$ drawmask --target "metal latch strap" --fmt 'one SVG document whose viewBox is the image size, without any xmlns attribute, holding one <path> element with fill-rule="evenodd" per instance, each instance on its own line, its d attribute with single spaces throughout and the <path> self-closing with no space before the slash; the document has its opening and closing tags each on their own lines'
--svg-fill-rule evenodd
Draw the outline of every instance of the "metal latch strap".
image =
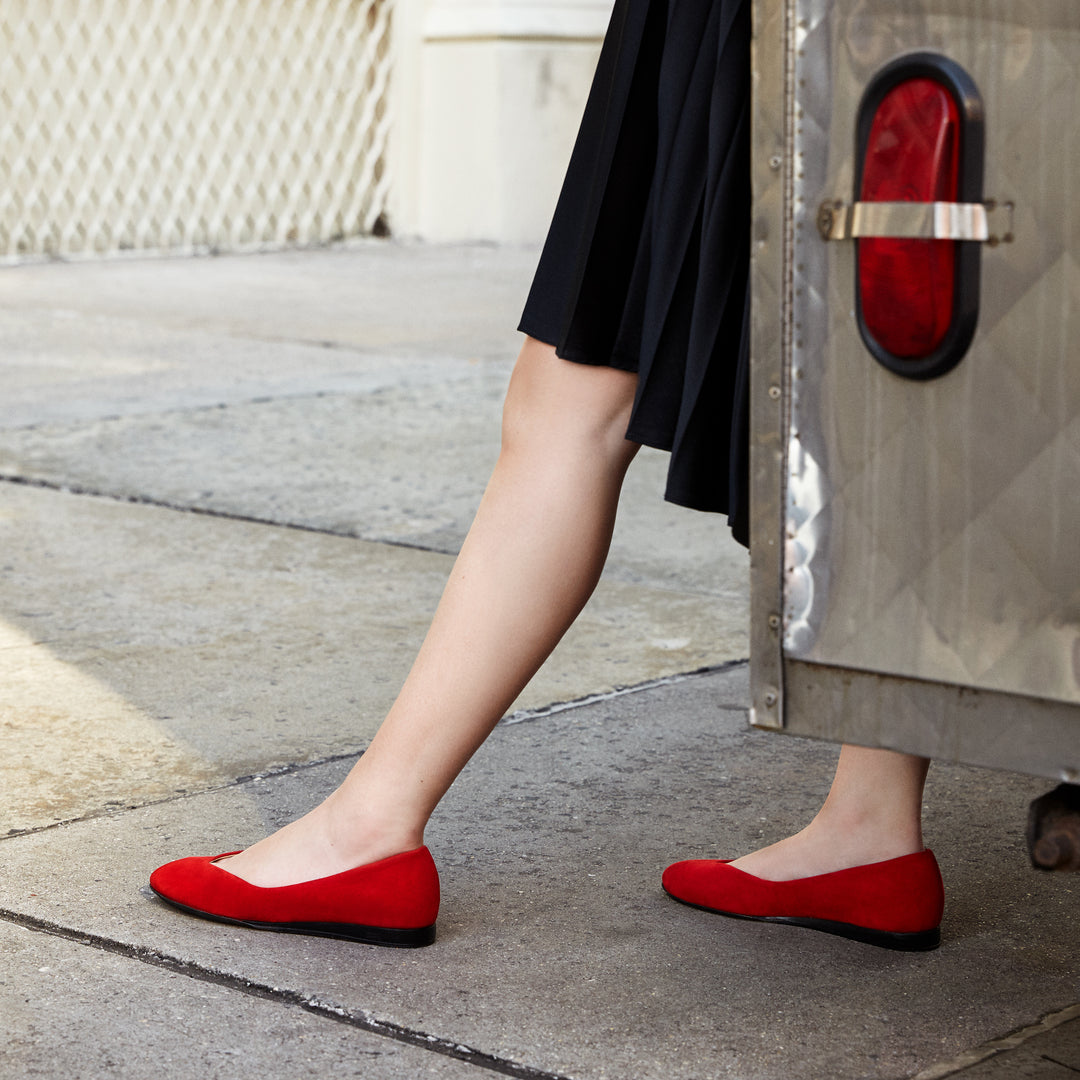
<svg viewBox="0 0 1080 1080">
<path fill-rule="evenodd" d="M 1012 241 L 1013 206 L 1011 202 L 960 203 L 946 202 L 857 202 L 849 205 L 839 201 L 826 201 L 819 209 L 817 221 L 819 231 L 825 241 L 873 237 L 977 241 L 993 244 Z"/>
</svg>

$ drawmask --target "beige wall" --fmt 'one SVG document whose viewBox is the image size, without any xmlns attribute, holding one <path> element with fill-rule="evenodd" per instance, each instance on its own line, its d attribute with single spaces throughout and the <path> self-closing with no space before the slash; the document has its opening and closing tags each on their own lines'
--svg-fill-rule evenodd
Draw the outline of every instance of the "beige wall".
<svg viewBox="0 0 1080 1080">
<path fill-rule="evenodd" d="M 288 0 L 87 0 L 69 10 L 48 0 L 2 0 L 0 87 L 0 260 L 51 255 L 95 255 L 127 250 L 232 250 L 316 243 L 388 228 L 397 235 L 435 240 L 537 241 L 544 235 L 579 120 L 612 0 Z"/>
<path fill-rule="evenodd" d="M 391 142 L 392 165 L 391 226 L 396 234 L 432 240 L 483 240 L 531 244 L 543 239 L 565 170 L 612 6 L 609 0 L 400 0 L 396 6 Z"/>
</svg>

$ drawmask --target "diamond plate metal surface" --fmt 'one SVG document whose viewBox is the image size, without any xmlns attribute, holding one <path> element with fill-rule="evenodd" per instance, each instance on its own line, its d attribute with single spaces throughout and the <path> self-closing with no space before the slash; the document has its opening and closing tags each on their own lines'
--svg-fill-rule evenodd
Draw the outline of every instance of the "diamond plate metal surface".
<svg viewBox="0 0 1080 1080">
<path fill-rule="evenodd" d="M 1080 85 L 1080 5 L 1062 2 L 795 0 L 791 258 L 792 292 L 785 523 L 783 650 L 795 660 L 1075 704 L 1080 701 L 1080 373 L 1075 344 L 1080 338 Z M 870 77 L 897 54 L 918 50 L 942 51 L 968 70 L 983 93 L 987 116 L 986 195 L 1016 202 L 1015 243 L 983 249 L 980 321 L 971 351 L 953 372 L 924 384 L 898 378 L 879 366 L 861 344 L 854 317 L 854 245 L 822 242 L 813 224 L 817 206 L 826 198 L 852 199 L 854 123 L 859 98 Z"/>
<path fill-rule="evenodd" d="M 386 204 L 389 181 L 384 154 L 388 130 L 389 26 L 393 0 L 320 0 L 269 5 L 263 0 L 70 0 L 4 0 L 0 11 L 0 159 L 0 255 L 78 254 L 133 249 L 239 248 L 324 240 L 371 231 Z"/>
</svg>

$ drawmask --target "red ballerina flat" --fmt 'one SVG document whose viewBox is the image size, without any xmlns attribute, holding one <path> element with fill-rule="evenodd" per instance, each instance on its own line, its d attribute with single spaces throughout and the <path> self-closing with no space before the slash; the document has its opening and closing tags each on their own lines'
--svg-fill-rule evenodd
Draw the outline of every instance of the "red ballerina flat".
<svg viewBox="0 0 1080 1080">
<path fill-rule="evenodd" d="M 214 864 L 236 851 L 212 857 L 190 857 L 165 864 L 152 873 L 149 885 L 160 898 L 182 911 L 216 921 L 265 930 L 338 938 L 370 944 L 403 947 L 429 946 L 435 939 L 435 924 L 440 898 L 438 873 L 426 846 L 324 878 L 281 887 L 257 887 Z"/>
<path fill-rule="evenodd" d="M 663 876 L 663 889 L 676 900 L 714 913 L 740 918 L 791 924 L 815 929 L 891 949 L 906 950 L 929 950 L 939 946 L 944 894 L 941 876 L 934 854 L 928 849 L 914 854 L 816 876 L 787 881 L 770 881 L 748 874 L 721 860 L 687 860 L 669 866 Z"/>
</svg>

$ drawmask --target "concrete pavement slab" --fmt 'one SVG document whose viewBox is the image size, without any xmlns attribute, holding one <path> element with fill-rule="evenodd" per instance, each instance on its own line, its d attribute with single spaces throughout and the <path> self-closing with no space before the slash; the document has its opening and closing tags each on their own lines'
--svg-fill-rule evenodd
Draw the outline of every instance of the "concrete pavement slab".
<svg viewBox="0 0 1080 1080">
<path fill-rule="evenodd" d="M 421 641 L 452 561 L 442 554 L 7 484 L 0 505 L 0 623 L 5 671 L 0 697 L 5 753 L 0 758 L 0 834 L 197 789 L 280 766 L 362 749 L 392 701 Z M 532 709 L 745 656 L 744 608 L 706 596 L 606 580 L 558 650 L 514 708 Z"/>
<path fill-rule="evenodd" d="M 1075 1080 L 1078 1071 L 1059 1064 L 1042 1054 L 1025 1049 L 977 1066 L 963 1072 L 963 1080 Z"/>
<path fill-rule="evenodd" d="M 0 433 L 0 475 L 38 480 L 113 496 L 309 528 L 338 534 L 457 552 L 498 454 L 501 404 L 510 370 L 507 365 L 477 365 L 469 375 L 378 387 L 368 393 L 308 395 L 64 425 L 50 425 Z"/>
<path fill-rule="evenodd" d="M 1076 1072 L 1080 1072 L 1080 1018 L 1076 1018 L 1050 1032 L 1039 1036 L 1030 1044 L 1029 1049 L 1045 1057 L 1052 1057 L 1058 1063 Z"/>
<path fill-rule="evenodd" d="M 360 240 L 327 248 L 217 257 L 134 258 L 30 264 L 0 268 L 0 306 L 14 311 L 59 312 L 137 320 L 161 327 L 267 340 L 336 344 L 412 355 L 419 352 L 470 357 L 505 357 L 519 339 L 515 332 L 538 255 L 536 248 L 482 245 L 427 245 L 396 241 Z"/>
<path fill-rule="evenodd" d="M 271 398 L 350 392 L 369 393 L 392 386 L 407 386 L 434 380 L 441 383 L 473 373 L 479 361 L 440 351 L 401 355 L 389 350 L 366 350 L 359 347 L 259 339 L 192 327 L 160 326 L 146 320 L 136 294 L 129 299 L 127 314 L 110 316 L 87 311 L 5 307 L 3 285 L 12 281 L 0 271 L 0 362 L 5 392 L 0 402 L 0 429 L 239 404 Z M 506 365 L 516 345 L 512 339 L 499 362 Z"/>
<path fill-rule="evenodd" d="M 324 393 L 79 422 L 0 431 L 0 476 L 33 480 L 116 497 L 235 516 L 456 553 L 469 526 L 498 453 L 501 408 L 510 366 L 491 364 L 437 379 L 429 372 L 398 372 L 399 383 L 351 393 Z M 630 470 L 606 572 L 607 577 L 734 599 L 746 596 L 747 557 L 717 516 L 697 513 L 662 501 L 668 455 L 645 448 Z"/>
<path fill-rule="evenodd" d="M 23 266 L 0 271 L 0 367 L 6 391 L 0 403 L 0 474 L 129 498 L 457 551 L 498 451 L 500 402 L 521 337 L 513 332 L 536 253 L 516 248 L 432 247 L 366 242 L 337 249 L 209 259 L 151 259 Z M 645 450 L 628 477 L 608 571 L 615 578 L 734 598 L 746 596 L 746 557 L 717 518 L 661 503 L 667 455 Z"/>
<path fill-rule="evenodd" d="M 415 1077 L 481 1080 L 491 1074 L 465 1062 L 386 1038 L 274 998 L 259 998 L 242 991 L 143 963 L 135 956 L 115 953 L 0 921 L 0 1010 L 5 1034 L 0 1042 L 0 1075 L 6 1078 L 42 1076 L 89 1080 L 105 1076 L 139 1079 L 156 1076 L 179 1080 L 190 1078 L 249 1078 L 253 1076 L 356 1076 L 378 1080 L 411 1080 Z"/>
<path fill-rule="evenodd" d="M 1075 1005 L 1043 1018 L 1040 1022 L 960 1054 L 954 1059 L 923 1071 L 912 1080 L 940 1080 L 960 1074 L 966 1080 L 1065 1080 L 1080 1073 L 1080 1005 Z"/>
<path fill-rule="evenodd" d="M 746 669 L 739 667 L 500 728 L 453 789 L 429 829 L 428 840 L 443 873 L 444 903 L 437 945 L 414 954 L 224 928 L 180 915 L 138 894 L 152 865 L 166 858 L 242 846 L 330 791 L 350 764 L 342 761 L 3 841 L 0 907 L 23 916 L 162 954 L 204 971 L 290 991 L 479 1050 L 506 1061 L 574 1077 L 818 1080 L 907 1076 L 1080 999 L 1080 957 L 1074 932 L 1080 899 L 1075 878 L 1033 873 L 1022 848 L 1026 803 L 1046 785 L 1030 778 L 942 765 L 931 771 L 926 835 L 939 856 L 950 891 L 941 949 L 931 954 L 897 954 L 814 932 L 720 918 L 675 904 L 658 889 L 659 871 L 671 857 L 730 855 L 778 838 L 806 822 L 826 789 L 836 748 L 745 728 Z"/>
</svg>

